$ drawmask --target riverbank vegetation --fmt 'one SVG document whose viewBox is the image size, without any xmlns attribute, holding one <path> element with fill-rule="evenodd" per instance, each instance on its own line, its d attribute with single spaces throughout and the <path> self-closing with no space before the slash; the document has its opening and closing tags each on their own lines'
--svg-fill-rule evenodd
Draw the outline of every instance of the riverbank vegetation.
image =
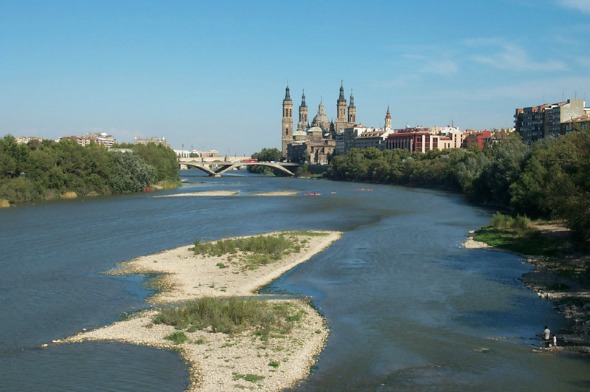
<svg viewBox="0 0 590 392">
<path fill-rule="evenodd" d="M 86 196 L 107 195 L 121 193 L 139 192 L 156 184 L 163 184 L 167 188 L 179 183 L 178 166 L 174 152 L 169 148 L 156 144 L 140 145 L 125 145 L 117 146 L 132 152 L 119 152 L 114 149 L 110 151 L 94 143 L 84 147 L 72 140 L 64 139 L 57 142 L 50 140 L 32 141 L 27 144 L 19 144 L 14 137 L 8 135 L 0 140 L 0 198 L 12 203 L 55 199 L 79 195 Z"/>
<path fill-rule="evenodd" d="M 154 324 L 164 324 L 174 326 L 180 331 L 193 332 L 197 330 L 209 329 L 214 332 L 219 332 L 229 334 L 235 334 L 250 330 L 256 335 L 264 339 L 274 334 L 282 335 L 290 332 L 295 322 L 300 321 L 304 313 L 301 309 L 288 302 L 283 301 L 275 302 L 251 298 L 227 297 L 223 298 L 209 297 L 202 297 L 179 306 L 162 308 L 154 319 Z"/>
<path fill-rule="evenodd" d="M 297 236 L 302 235 L 311 235 L 305 232 L 296 232 L 291 235 L 287 232 L 274 235 L 262 235 L 251 237 L 247 237 L 221 240 L 213 242 L 203 242 L 199 239 L 195 239 L 193 250 L 194 254 L 198 255 L 215 256 L 227 256 L 229 260 L 237 259 L 249 269 L 254 269 L 259 267 L 279 260 L 286 255 L 293 253 L 297 253 L 301 251 L 301 246 L 305 243 Z"/>
<path fill-rule="evenodd" d="M 492 142 L 482 150 L 475 148 L 432 151 L 425 154 L 415 153 L 411 154 L 405 150 L 353 149 L 344 155 L 334 157 L 331 162 L 328 177 L 335 180 L 356 181 L 444 189 L 463 193 L 469 201 L 511 212 L 512 216 L 525 215 L 531 218 L 556 219 L 563 220 L 579 244 L 588 245 L 590 238 L 590 130 L 575 130 L 565 135 L 540 140 L 530 146 L 523 143 L 517 134 L 498 133 Z"/>
<path fill-rule="evenodd" d="M 542 230 L 543 227 L 548 227 L 546 222 L 533 222 L 525 216 L 519 215 L 515 217 L 498 213 L 492 215 L 491 225 L 483 227 L 474 233 L 474 240 L 485 243 L 493 247 L 510 251 L 529 256 L 559 257 L 576 252 L 571 239 L 570 232 L 566 230 L 559 224 L 555 224 L 551 225 L 551 230 Z"/>
</svg>

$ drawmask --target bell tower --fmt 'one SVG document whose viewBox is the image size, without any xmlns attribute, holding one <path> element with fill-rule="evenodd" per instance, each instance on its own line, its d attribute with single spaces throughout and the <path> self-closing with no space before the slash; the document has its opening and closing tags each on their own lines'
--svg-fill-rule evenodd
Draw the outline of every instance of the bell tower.
<svg viewBox="0 0 590 392">
<path fill-rule="evenodd" d="M 392 125 L 392 120 L 390 111 L 389 106 L 388 106 L 385 118 L 385 125 L 384 123 L 385 130 L 391 129 Z"/>
<path fill-rule="evenodd" d="M 356 108 L 354 102 L 354 97 L 351 90 L 350 101 L 350 103 L 348 107 L 348 122 L 347 127 L 351 127 L 355 125 L 356 123 Z"/>
<path fill-rule="evenodd" d="M 344 94 L 343 82 L 341 82 L 339 97 L 337 101 L 337 117 L 335 127 L 336 134 L 337 133 L 346 127 L 347 120 L 346 115 L 346 109 L 347 103 Z"/>
<path fill-rule="evenodd" d="M 282 106 L 282 157 L 285 158 L 287 157 L 287 144 L 293 140 L 293 119 L 292 115 L 293 103 L 290 97 L 290 90 L 287 84 L 285 95 Z"/>
<path fill-rule="evenodd" d="M 302 131 L 302 132 L 306 131 L 309 126 L 308 115 L 308 108 L 306 104 L 304 91 L 303 91 L 301 104 L 299 107 L 299 120 L 298 124 L 297 131 Z"/>
</svg>

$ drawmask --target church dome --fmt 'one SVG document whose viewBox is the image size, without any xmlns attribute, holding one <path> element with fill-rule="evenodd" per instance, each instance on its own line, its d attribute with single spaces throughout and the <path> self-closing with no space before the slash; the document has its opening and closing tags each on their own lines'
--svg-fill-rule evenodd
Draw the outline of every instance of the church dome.
<svg viewBox="0 0 590 392">
<path fill-rule="evenodd" d="M 330 123 L 330 119 L 328 117 L 324 112 L 324 107 L 323 103 L 320 103 L 318 108 L 318 112 L 314 118 L 313 119 L 312 126 L 318 126 L 323 128 L 325 125 Z"/>
<path fill-rule="evenodd" d="M 314 117 L 313 122 L 313 124 L 322 124 L 329 123 L 330 121 L 328 117 L 325 113 L 319 113 Z"/>
</svg>

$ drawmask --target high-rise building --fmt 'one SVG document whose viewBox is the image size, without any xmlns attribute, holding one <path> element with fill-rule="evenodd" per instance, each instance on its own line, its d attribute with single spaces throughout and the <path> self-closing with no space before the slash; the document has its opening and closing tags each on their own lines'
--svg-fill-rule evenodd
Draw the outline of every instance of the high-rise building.
<svg viewBox="0 0 590 392">
<path fill-rule="evenodd" d="M 585 101 L 578 99 L 568 99 L 567 101 L 550 104 L 544 104 L 536 106 L 516 109 L 514 117 L 516 131 L 520 134 L 524 142 L 529 144 L 535 141 L 546 137 L 559 135 L 562 128 L 562 124 L 566 122 L 584 115 L 589 109 L 585 107 Z"/>
</svg>

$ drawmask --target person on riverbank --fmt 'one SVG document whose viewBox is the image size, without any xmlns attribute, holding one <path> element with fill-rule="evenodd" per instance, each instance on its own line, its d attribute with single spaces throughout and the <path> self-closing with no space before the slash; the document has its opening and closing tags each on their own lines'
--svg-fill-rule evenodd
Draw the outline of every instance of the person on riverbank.
<svg viewBox="0 0 590 392">
<path fill-rule="evenodd" d="M 545 347 L 549 347 L 550 346 L 551 332 L 547 325 L 545 327 L 543 332 L 544 344 L 545 342 Z"/>
</svg>

